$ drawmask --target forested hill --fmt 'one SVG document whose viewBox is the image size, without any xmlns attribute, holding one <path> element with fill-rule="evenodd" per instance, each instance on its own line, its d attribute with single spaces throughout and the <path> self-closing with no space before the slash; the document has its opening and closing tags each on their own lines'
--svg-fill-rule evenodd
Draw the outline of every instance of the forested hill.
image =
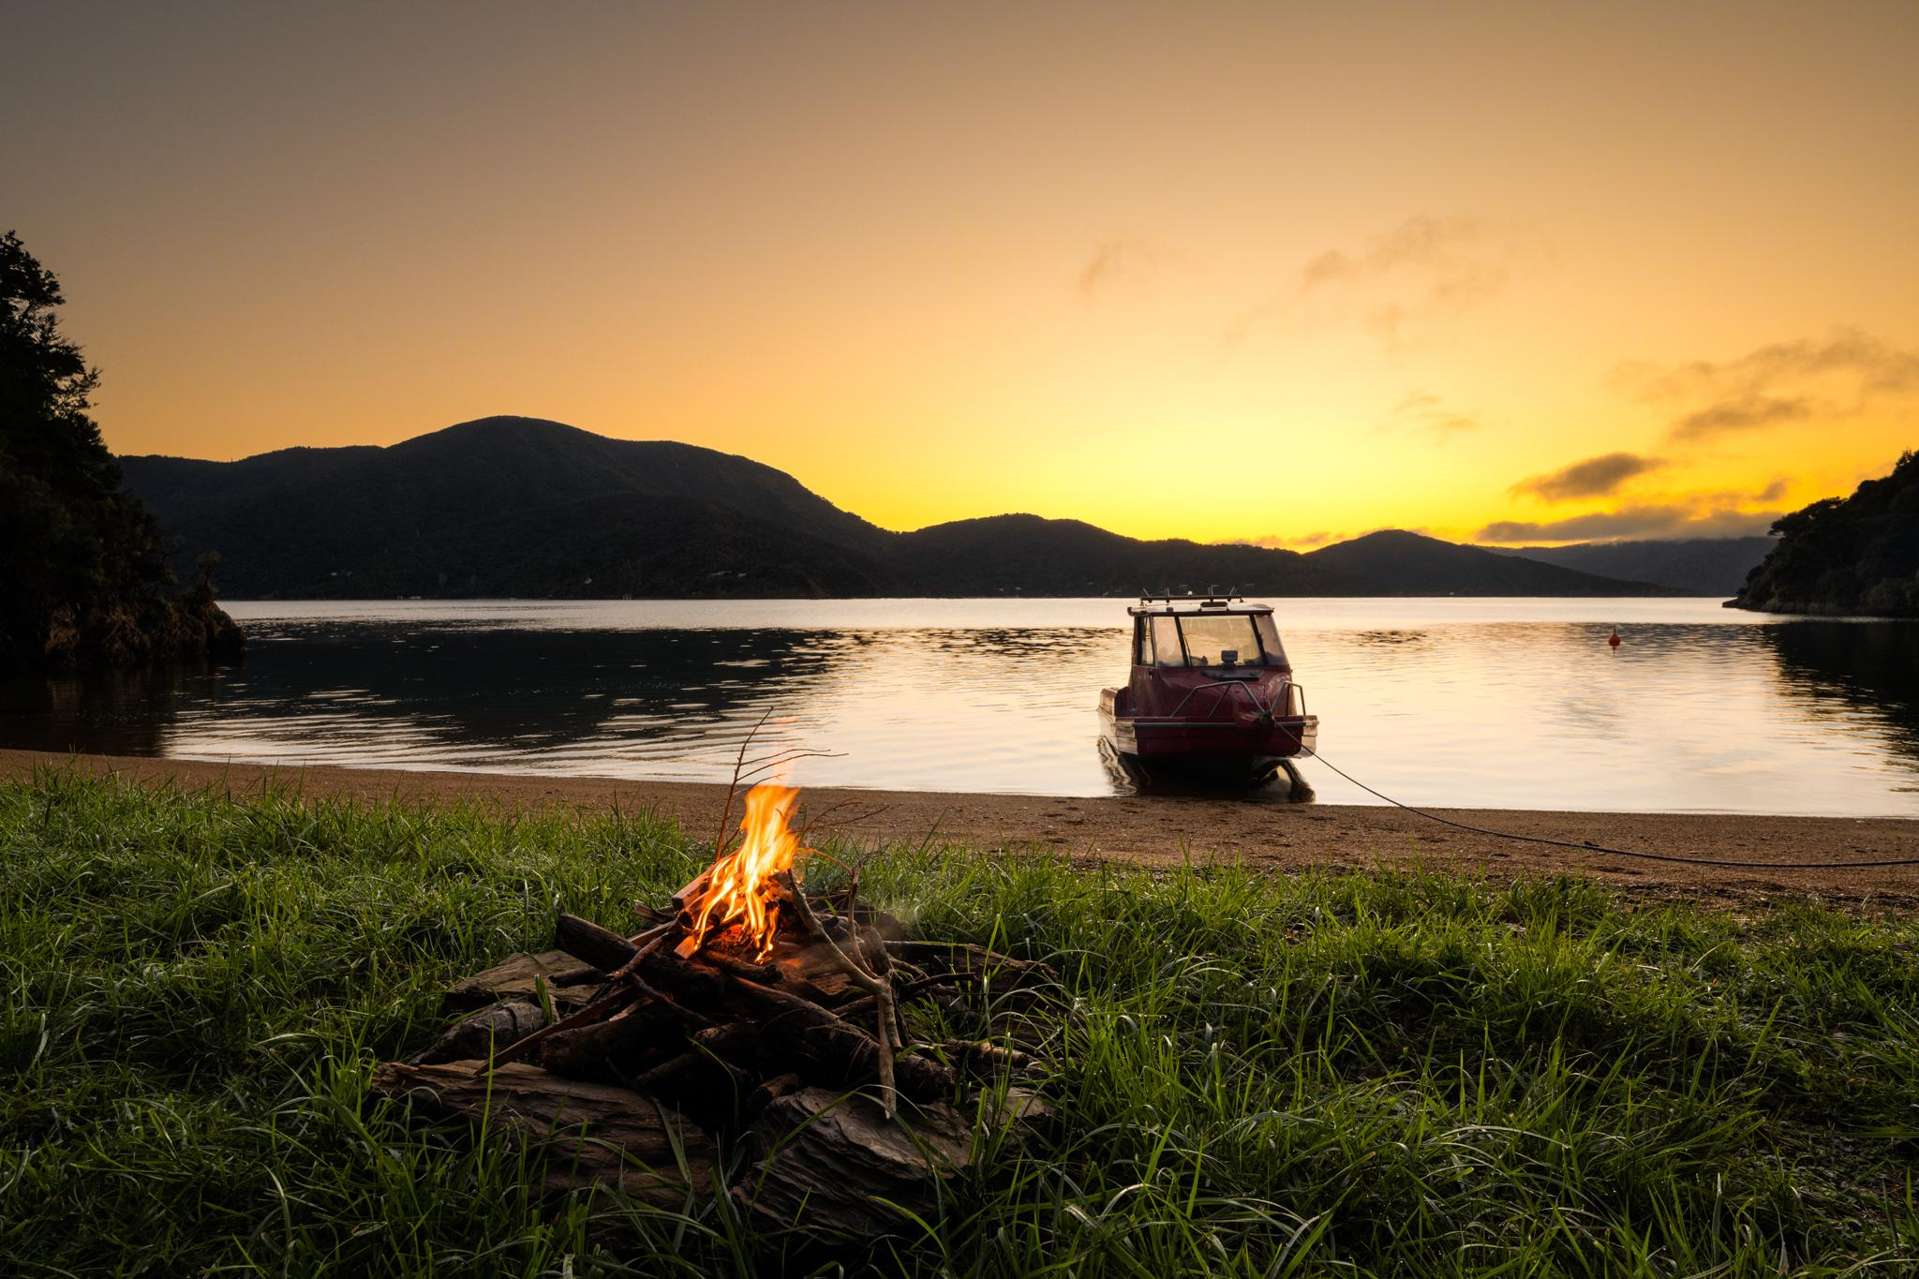
<svg viewBox="0 0 1919 1279">
<path fill-rule="evenodd" d="M 1604 576 L 1655 583 L 1691 595 L 1729 597 L 1737 593 L 1752 570 L 1764 559 L 1774 544 L 1767 536 L 1722 538 L 1654 539 L 1585 543 L 1555 547 L 1516 548 L 1499 552 Z"/>
<path fill-rule="evenodd" d="M 1919 454 L 1907 451 L 1887 477 L 1863 482 L 1850 497 L 1825 499 L 1777 521 L 1778 544 L 1751 575 L 1732 605 L 1753 610 L 1805 614 L 1919 617 Z"/>
<path fill-rule="evenodd" d="M 730 597 L 922 595 L 1130 595 L 1143 588 L 1233 586 L 1261 595 L 1604 595 L 1669 593 L 1665 588 L 1593 575 L 1400 532 L 1380 533 L 1306 554 L 1250 546 L 1135 540 L 1076 521 L 1012 515 L 954 522 L 909 533 L 888 532 L 834 506 L 784 473 L 751 460 L 681 443 L 616 440 L 539 418 L 495 417 L 462 424 L 385 448 L 290 449 L 227 463 L 150 456 L 121 459 L 127 485 L 150 505 L 175 537 L 184 562 L 209 549 L 222 553 L 222 584 L 233 597 Z"/>
<path fill-rule="evenodd" d="M 88 411 L 99 374 L 86 363 L 80 347 L 61 333 L 58 311 L 65 301 L 57 279 L 11 231 L 0 235 L 0 672 L 81 667 L 128 667 L 150 662 L 237 656 L 244 643 L 238 628 L 216 604 L 207 573 L 182 572 L 182 580 L 200 579 L 183 592 L 167 569 L 161 534 L 151 515 L 122 488 L 120 472 Z"/>
</svg>

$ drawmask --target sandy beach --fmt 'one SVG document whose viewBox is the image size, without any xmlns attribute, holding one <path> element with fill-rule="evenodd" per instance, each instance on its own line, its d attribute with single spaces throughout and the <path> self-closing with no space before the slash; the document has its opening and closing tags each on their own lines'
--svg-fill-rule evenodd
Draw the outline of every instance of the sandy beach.
<svg viewBox="0 0 1919 1279">
<path fill-rule="evenodd" d="M 1685 865 L 1533 844 L 1468 832 L 1388 807 L 1272 803 L 1184 797 L 1064 797 L 820 788 L 807 790 L 806 805 L 846 838 L 866 843 L 935 840 L 984 849 L 1041 848 L 1084 862 L 1113 860 L 1144 864 L 1241 860 L 1285 873 L 1321 868 L 1414 868 L 1500 878 L 1564 872 L 1601 880 L 1632 895 L 1751 905 L 1797 895 L 1895 910 L 1919 909 L 1919 866 L 1866 869 L 1769 869 Z M 709 784 L 483 773 L 303 767 L 0 750 L 0 776 L 19 779 L 41 768 L 74 768 L 89 774 L 241 793 L 266 787 L 296 788 L 301 794 L 424 804 L 464 800 L 519 810 L 550 806 L 656 812 L 701 831 L 715 820 L 725 788 Z M 1512 833 L 1682 856 L 1760 862 L 1836 862 L 1919 856 L 1919 820 L 1656 814 L 1434 809 L 1452 820 Z"/>
</svg>

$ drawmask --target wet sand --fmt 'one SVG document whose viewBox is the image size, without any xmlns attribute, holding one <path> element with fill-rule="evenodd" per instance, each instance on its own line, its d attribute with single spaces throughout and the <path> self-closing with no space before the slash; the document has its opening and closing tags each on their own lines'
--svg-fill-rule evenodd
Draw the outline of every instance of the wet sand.
<svg viewBox="0 0 1919 1279">
<path fill-rule="evenodd" d="M 862 842 L 943 842 L 983 849 L 1037 848 L 1089 863 L 1104 860 L 1154 865 L 1235 859 L 1283 873 L 1326 868 L 1405 868 L 1462 873 L 1498 881 L 1537 874 L 1570 873 L 1605 882 L 1631 896 L 1750 906 L 1790 897 L 1814 897 L 1845 905 L 1908 912 L 1919 910 L 1919 866 L 1858 870 L 1711 867 L 1633 860 L 1593 851 L 1549 847 L 1463 831 L 1388 807 L 1274 803 L 1203 797 L 1060 797 L 817 788 L 806 791 L 807 808 L 843 837 Z M 724 786 L 582 777 L 277 766 L 0 750 L 0 777 L 18 778 L 45 767 L 241 793 L 267 786 L 294 789 L 305 795 L 425 803 L 473 801 L 514 811 L 554 805 L 656 812 L 702 833 L 717 820 Z M 1440 816 L 1499 831 L 1683 856 L 1772 863 L 1919 858 L 1919 820 L 1440 809 Z"/>
</svg>

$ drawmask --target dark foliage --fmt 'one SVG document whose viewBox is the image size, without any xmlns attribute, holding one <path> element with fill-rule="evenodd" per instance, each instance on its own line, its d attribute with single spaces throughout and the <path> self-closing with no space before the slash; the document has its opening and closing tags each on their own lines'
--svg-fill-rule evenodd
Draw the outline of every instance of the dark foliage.
<svg viewBox="0 0 1919 1279">
<path fill-rule="evenodd" d="M 0 238 L 0 584 L 0 669 L 80 665 L 126 665 L 158 657 L 232 650 L 238 646 L 238 629 L 213 603 L 207 573 L 185 597 L 176 597 L 158 525 L 138 500 L 122 491 L 119 468 L 87 412 L 99 375 L 60 332 L 55 311 L 64 301 L 57 281 L 10 232 Z"/>
<path fill-rule="evenodd" d="M 1733 605 L 1754 610 L 1804 614 L 1919 617 L 1919 453 L 1905 451 L 1889 476 L 1862 483 L 1850 498 L 1826 498 L 1775 522 L 1774 531 L 1781 537 L 1777 546 L 1750 576 Z"/>
<path fill-rule="evenodd" d="M 229 463 L 158 457 L 125 457 L 126 480 L 189 545 L 217 547 L 225 556 L 223 579 L 235 595 L 291 597 L 722 597 L 1030 594 L 1064 596 L 1125 595 L 1149 588 L 1225 586 L 1266 595 L 1460 594 L 1549 595 L 1654 594 L 1662 589 L 1452 545 L 1408 533 L 1380 533 L 1306 555 L 1257 547 L 1130 539 L 1078 522 L 1018 514 L 954 522 L 906 534 L 879 529 L 810 492 L 791 476 L 750 460 L 680 443 L 613 440 L 552 421 L 498 416 L 458 425 L 387 448 L 290 449 Z"/>
</svg>

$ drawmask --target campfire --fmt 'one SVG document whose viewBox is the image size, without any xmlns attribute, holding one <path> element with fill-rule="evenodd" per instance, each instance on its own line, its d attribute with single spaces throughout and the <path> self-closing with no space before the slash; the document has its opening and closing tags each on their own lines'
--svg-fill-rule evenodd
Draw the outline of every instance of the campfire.
<svg viewBox="0 0 1919 1279">
<path fill-rule="evenodd" d="M 1037 1094 L 1019 1083 L 1040 1065 L 1010 1033 L 1055 984 L 1047 967 L 966 944 L 907 939 L 899 920 L 860 899 L 858 867 L 830 894 L 805 892 L 806 848 L 796 788 L 761 783 L 746 794 L 739 829 L 718 842 L 713 862 L 662 906 L 636 905 L 646 927 L 629 936 L 562 913 L 551 952 L 519 955 L 456 986 L 446 997 L 449 1010 L 466 1014 L 416 1057 L 378 1068 L 376 1090 L 557 1147 L 546 1174 L 552 1190 L 606 1187 L 674 1208 L 712 1187 L 725 1150 L 743 1151 L 752 1175 L 734 1178 L 731 1193 L 761 1219 L 821 1235 L 856 1239 L 900 1225 L 897 1207 L 931 1206 L 938 1182 L 973 1159 L 984 1133 L 1031 1126 L 1045 1110 Z M 911 1025 L 969 1022 L 986 1037 L 915 1039 Z"/>
</svg>

